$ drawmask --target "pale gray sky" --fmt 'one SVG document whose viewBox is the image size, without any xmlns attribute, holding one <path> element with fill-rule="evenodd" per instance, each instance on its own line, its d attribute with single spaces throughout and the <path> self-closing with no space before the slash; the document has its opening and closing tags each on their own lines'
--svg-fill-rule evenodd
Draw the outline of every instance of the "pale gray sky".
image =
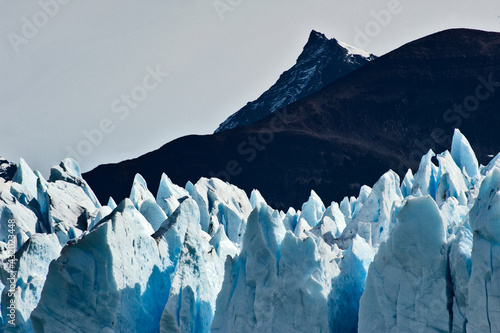
<svg viewBox="0 0 500 333">
<path fill-rule="evenodd" d="M 293 65 L 312 29 L 380 55 L 416 38 L 451 27 L 466 27 L 500 32 L 500 2 L 496 0 L 399 0 L 306 0 L 241 0 L 145 1 L 121 0 L 98 1 L 56 0 L 24 1 L 1 0 L 0 5 L 0 155 L 15 162 L 22 156 L 34 168 L 48 175 L 49 167 L 72 152 L 86 172 L 99 164 L 137 157 L 185 134 L 211 134 L 224 119 L 271 86 L 283 71 Z"/>
</svg>

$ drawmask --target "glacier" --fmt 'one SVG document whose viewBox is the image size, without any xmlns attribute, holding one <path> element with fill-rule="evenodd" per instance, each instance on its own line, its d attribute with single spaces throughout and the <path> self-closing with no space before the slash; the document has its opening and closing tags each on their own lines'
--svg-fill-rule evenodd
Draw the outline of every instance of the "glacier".
<svg viewBox="0 0 500 333">
<path fill-rule="evenodd" d="M 9 178 L 5 177 L 0 190 L 0 246 L 1 330 L 5 332 L 405 332 L 498 332 L 500 328 L 500 166 L 498 154 L 487 166 L 479 165 L 470 144 L 460 130 L 455 130 L 450 151 L 425 153 L 416 173 L 409 169 L 402 181 L 394 171 L 385 172 L 372 187 L 362 186 L 357 197 L 347 197 L 339 202 L 326 203 L 311 189 L 310 197 L 299 209 L 289 208 L 286 212 L 273 209 L 257 189 L 248 195 L 241 189 L 215 178 L 203 178 L 179 187 L 163 173 L 156 195 L 152 194 L 143 176 L 136 175 L 128 198 L 117 204 L 111 197 L 103 206 L 82 177 L 79 166 L 74 160 L 66 159 L 52 169 L 48 180 L 21 159 Z"/>
</svg>

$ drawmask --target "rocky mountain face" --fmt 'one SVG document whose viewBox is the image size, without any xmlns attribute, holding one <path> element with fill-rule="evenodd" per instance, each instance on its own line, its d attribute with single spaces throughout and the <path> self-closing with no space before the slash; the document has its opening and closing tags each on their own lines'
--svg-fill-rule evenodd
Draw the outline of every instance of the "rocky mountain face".
<svg viewBox="0 0 500 333">
<path fill-rule="evenodd" d="M 12 180 L 17 169 L 17 166 L 13 163 L 8 161 L 0 156 L 0 178 L 5 182 Z"/>
<path fill-rule="evenodd" d="M 453 129 L 458 127 L 468 137 L 480 163 L 486 164 L 493 154 L 500 150 L 500 133 L 496 128 L 500 120 L 500 93 L 500 34 L 464 29 L 453 29 L 434 34 L 407 44 L 370 62 L 312 95 L 275 112 L 257 123 L 212 135 L 183 137 L 141 157 L 116 164 L 103 165 L 83 175 L 103 203 L 111 196 L 120 201 L 127 196 L 135 174 L 141 173 L 155 192 L 162 171 L 166 173 L 175 183 L 182 184 L 201 177 L 216 177 L 234 184 L 250 193 L 252 189 L 258 188 L 272 207 L 285 209 L 291 206 L 298 208 L 313 189 L 327 202 L 358 194 L 361 184 L 372 184 L 387 170 L 392 169 L 402 177 L 408 168 L 417 169 L 420 157 L 431 148 L 438 151 L 450 145 Z"/>
<path fill-rule="evenodd" d="M 325 86 L 346 75 L 377 57 L 367 52 L 345 44 L 334 39 L 329 39 L 319 32 L 311 31 L 308 41 L 293 67 L 283 73 L 275 84 L 260 96 L 257 100 L 250 102 L 223 122 L 215 132 L 220 132 L 254 123 L 264 118 L 275 111 L 303 98 L 307 97 L 320 90 Z"/>
</svg>

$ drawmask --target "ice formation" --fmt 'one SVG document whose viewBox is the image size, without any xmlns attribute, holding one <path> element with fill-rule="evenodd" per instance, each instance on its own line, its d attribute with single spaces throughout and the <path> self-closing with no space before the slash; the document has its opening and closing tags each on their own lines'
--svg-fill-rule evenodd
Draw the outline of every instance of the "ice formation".
<svg viewBox="0 0 500 333">
<path fill-rule="evenodd" d="M 466 138 L 457 129 L 453 138 L 451 150 L 437 155 L 431 150 L 424 156 L 416 173 L 409 170 L 402 181 L 392 170 L 384 174 L 372 187 L 362 186 L 359 195 L 326 205 L 314 191 L 299 211 L 292 208 L 285 212 L 274 210 L 256 189 L 250 194 L 218 179 L 201 179 L 182 188 L 163 175 L 155 197 L 141 176 L 136 176 L 128 199 L 116 204 L 111 197 L 106 205 L 101 205 L 81 175 L 78 164 L 69 158 L 54 167 L 48 180 L 21 160 L 9 185 L 0 188 L 0 251 L 1 325 L 4 332 L 344 332 L 495 332 L 500 330 L 500 164 L 498 155 L 486 166 L 480 166 Z"/>
</svg>

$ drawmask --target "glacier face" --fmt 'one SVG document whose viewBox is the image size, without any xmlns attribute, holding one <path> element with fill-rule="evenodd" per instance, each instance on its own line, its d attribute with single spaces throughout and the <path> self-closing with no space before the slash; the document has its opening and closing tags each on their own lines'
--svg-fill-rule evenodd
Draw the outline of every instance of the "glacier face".
<svg viewBox="0 0 500 333">
<path fill-rule="evenodd" d="M 111 197 L 106 205 L 101 205 L 81 175 L 78 165 L 69 159 L 54 167 L 48 180 L 21 160 L 8 186 L 0 188 L 0 273 L 2 330 L 8 332 L 355 332 L 393 331 L 426 332 L 494 332 L 500 329 L 499 255 L 500 251 L 500 170 L 497 157 L 486 166 L 479 166 L 467 139 L 457 129 L 450 151 L 439 154 L 430 151 L 423 157 L 416 173 L 408 172 L 402 181 L 393 171 L 386 172 L 372 187 L 362 186 L 358 196 L 327 204 L 313 191 L 300 210 L 279 211 L 272 209 L 256 189 L 248 197 L 245 192 L 218 179 L 201 179 L 182 188 L 163 175 L 156 196 L 150 192 L 144 179 L 136 174 L 129 197 L 117 205 Z"/>
<path fill-rule="evenodd" d="M 444 223 L 435 201 L 429 196 L 409 198 L 397 216 L 397 224 L 388 240 L 381 245 L 373 263 L 370 267 L 365 290 L 361 299 L 359 332 L 406 331 L 425 332 L 429 331 L 443 332 L 449 329 L 448 295 L 446 275 L 447 268 L 446 236 Z"/>
</svg>

